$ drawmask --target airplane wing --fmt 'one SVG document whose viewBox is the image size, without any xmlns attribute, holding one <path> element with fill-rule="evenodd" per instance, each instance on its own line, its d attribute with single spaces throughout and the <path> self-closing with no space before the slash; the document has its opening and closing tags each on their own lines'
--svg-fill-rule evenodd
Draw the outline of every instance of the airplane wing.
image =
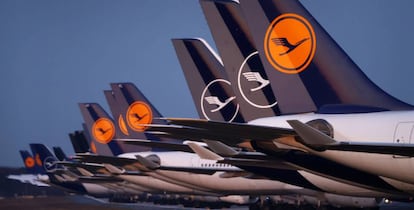
<svg viewBox="0 0 414 210">
<path fill-rule="evenodd" d="M 145 146 L 153 148 L 169 149 L 167 150 L 171 151 L 175 151 L 192 152 L 192 150 L 187 146 L 189 145 L 176 143 L 166 142 L 154 141 L 142 139 L 114 139 L 117 141 L 122 142 L 128 144 L 134 145 Z"/>
<path fill-rule="evenodd" d="M 172 124 L 185 126 L 202 129 L 206 129 L 212 131 L 220 131 L 224 133 L 238 133 L 237 137 L 242 137 L 243 139 L 247 139 L 266 140 L 278 138 L 286 136 L 296 135 L 295 131 L 291 129 L 270 127 L 264 126 L 260 126 L 243 123 L 234 123 L 215 121 L 200 119 L 178 118 L 166 118 Z"/>
<path fill-rule="evenodd" d="M 242 123 L 231 123 L 199 119 L 177 118 L 164 118 L 169 121 L 170 125 L 147 125 L 151 127 L 146 131 L 154 132 L 157 134 L 167 135 L 200 141 L 203 140 L 216 140 L 225 142 L 228 144 L 233 146 L 251 140 L 264 141 L 268 141 L 287 136 L 295 136 L 296 132 L 292 129 L 270 127 L 266 126 L 260 126 Z"/>
<path fill-rule="evenodd" d="M 94 163 L 110 163 L 114 165 L 123 165 L 136 163 L 136 160 L 128 158 L 117 157 L 113 156 L 105 156 L 89 154 L 76 154 L 75 159 L 78 159 L 83 162 Z"/>
<path fill-rule="evenodd" d="M 79 167 L 84 168 L 90 171 L 96 171 L 101 169 L 104 168 L 103 165 L 97 164 L 84 163 L 68 161 L 58 161 L 57 164 L 72 168 L 75 168 Z"/>
<path fill-rule="evenodd" d="M 109 156 L 104 156 L 89 154 L 75 154 L 77 155 L 73 158 L 79 160 L 82 162 L 92 163 L 105 164 L 109 164 L 121 167 L 126 169 L 127 170 L 135 171 L 139 170 L 143 170 L 145 167 L 143 166 L 135 159 L 121 157 Z"/>
<path fill-rule="evenodd" d="M 294 129 L 255 125 L 240 123 L 234 123 L 222 122 L 199 119 L 177 118 L 166 118 L 171 125 L 162 125 L 151 126 L 150 131 L 157 131 L 166 133 L 169 135 L 176 135 L 199 141 L 204 140 L 215 140 L 223 142 L 230 145 L 236 145 L 248 141 L 267 142 L 271 141 L 293 147 L 290 149 L 306 150 L 314 150 L 318 151 L 329 150 L 336 150 L 361 152 L 396 155 L 414 157 L 414 144 L 382 143 L 358 142 L 339 142 L 317 130 L 297 120 L 289 120 L 288 122 Z M 286 150 L 286 148 L 273 148 L 273 150 Z"/>
</svg>

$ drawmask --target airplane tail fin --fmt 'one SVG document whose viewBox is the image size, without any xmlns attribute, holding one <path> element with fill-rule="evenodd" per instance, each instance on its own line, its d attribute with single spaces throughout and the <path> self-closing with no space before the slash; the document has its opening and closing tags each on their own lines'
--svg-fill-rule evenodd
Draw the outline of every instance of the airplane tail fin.
<svg viewBox="0 0 414 210">
<path fill-rule="evenodd" d="M 120 146 L 117 141 L 111 141 L 114 139 L 116 131 L 115 130 L 114 121 L 100 105 L 96 103 L 80 103 L 79 107 L 85 123 L 85 130 L 88 131 L 88 134 L 91 140 L 90 145 L 92 151 L 101 155 L 111 156 L 116 155 L 122 154 L 123 152 Z"/>
<path fill-rule="evenodd" d="M 69 136 L 75 153 L 85 153 L 89 152 L 89 145 L 85 135 L 85 131 L 81 130 L 70 133 L 69 132 Z"/>
<path fill-rule="evenodd" d="M 245 122 L 239 110 L 239 106 L 237 102 L 236 97 L 225 73 L 224 68 L 219 58 L 207 43 L 201 39 L 173 39 L 172 41 L 178 58 L 182 67 L 186 80 L 190 90 L 200 118 L 204 118 L 210 120 L 233 122 Z"/>
<path fill-rule="evenodd" d="M 162 115 L 160 113 L 151 103 L 137 87 L 132 83 L 110 83 L 113 92 L 113 96 L 117 104 L 120 114 L 117 114 L 117 116 L 122 116 L 125 122 L 125 127 L 129 132 L 129 138 L 137 138 L 146 139 L 154 141 L 164 141 L 168 142 L 179 143 L 183 141 L 181 140 L 159 137 L 149 133 L 144 133 L 147 128 L 147 124 L 167 124 L 166 120 L 162 119 Z M 142 137 L 143 134 L 145 138 Z"/>
<path fill-rule="evenodd" d="M 32 174 L 36 174 L 39 172 L 39 168 L 38 170 L 37 165 L 34 158 L 32 156 L 27 150 L 21 150 L 19 151 L 26 169 L 28 173 Z"/>
<path fill-rule="evenodd" d="M 121 108 L 116 97 L 115 96 L 114 91 L 110 90 L 107 90 L 103 92 L 105 96 L 113 117 L 115 119 L 114 123 L 116 132 L 116 138 L 129 138 L 146 139 L 147 137 L 145 133 L 143 132 L 136 132 L 130 131 L 130 130 L 126 124 L 126 122 L 121 110 Z M 129 153 L 127 152 L 149 151 L 151 150 L 151 148 L 142 146 L 121 144 L 123 151 L 124 152 Z"/>
<path fill-rule="evenodd" d="M 61 147 L 53 147 L 53 149 L 54 153 L 58 160 L 62 161 L 69 160 L 69 159 L 64 152 Z"/>
<path fill-rule="evenodd" d="M 235 96 L 237 97 L 244 119 L 248 121 L 259 118 L 279 115 L 280 113 L 277 103 L 278 102 L 273 92 L 269 81 L 267 75 L 261 62 L 255 45 L 238 3 L 235 1 L 200 0 L 200 4 L 203 11 L 218 50 L 223 62 L 225 70 L 234 90 Z"/>
<path fill-rule="evenodd" d="M 42 172 L 50 172 L 56 170 L 59 166 L 56 164 L 58 160 L 53 154 L 49 148 L 42 144 L 34 143 L 33 143 L 29 145 L 34 155 L 36 164 L 40 167 L 41 167 Z"/>
<path fill-rule="evenodd" d="M 83 133 L 88 145 L 88 150 L 89 152 L 95 154 L 99 154 L 97 153 L 97 149 L 96 147 L 95 142 L 92 138 L 87 124 L 86 123 L 82 123 L 82 127 L 84 132 Z"/>
<path fill-rule="evenodd" d="M 302 5 L 296 0 L 259 0 L 255 1 L 245 0 L 240 0 L 240 6 L 258 51 L 265 70 L 272 85 L 272 89 L 278 100 L 280 111 L 284 114 L 307 112 L 334 113 L 348 113 L 390 110 L 403 110 L 412 109 L 413 107 L 389 95 L 372 82 L 348 56 Z"/>
</svg>

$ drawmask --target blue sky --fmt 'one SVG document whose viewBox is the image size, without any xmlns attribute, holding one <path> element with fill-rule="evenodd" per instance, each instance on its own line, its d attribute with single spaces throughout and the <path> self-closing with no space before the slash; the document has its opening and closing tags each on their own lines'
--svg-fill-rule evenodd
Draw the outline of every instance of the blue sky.
<svg viewBox="0 0 414 210">
<path fill-rule="evenodd" d="M 170 117 L 198 117 L 170 40 L 172 38 L 202 37 L 214 45 L 202 12 L 197 0 L 171 0 L 165 1 L 143 0 L 138 1 L 130 0 L 115 1 L 111 0 L 1 0 L 0 5 L 0 87 L 1 91 L 0 110 L 1 121 L 0 125 L 0 166 L 23 166 L 18 153 L 18 149 L 29 149 L 28 144 L 32 142 L 44 143 L 49 146 L 61 146 L 69 154 L 73 153 L 68 137 L 68 133 L 81 128 L 82 119 L 77 104 L 81 102 L 97 102 L 107 107 L 102 91 L 109 88 L 109 82 L 134 82 L 163 114 Z M 412 80 L 414 73 L 411 66 L 414 46 L 414 31 L 412 26 L 414 2 L 409 0 L 388 1 L 384 0 L 361 1 L 357 0 L 342 1 L 321 0 L 317 1 L 303 0 L 304 5 L 370 78 L 387 92 L 406 102 L 414 104 Z"/>
</svg>

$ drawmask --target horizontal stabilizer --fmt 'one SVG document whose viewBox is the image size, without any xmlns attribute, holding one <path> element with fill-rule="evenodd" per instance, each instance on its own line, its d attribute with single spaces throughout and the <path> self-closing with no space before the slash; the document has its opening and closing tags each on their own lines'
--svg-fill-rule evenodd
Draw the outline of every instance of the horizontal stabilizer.
<svg viewBox="0 0 414 210">
<path fill-rule="evenodd" d="M 76 176 L 76 178 L 68 175 L 66 174 L 61 174 L 61 175 L 64 179 L 64 180 L 68 181 L 73 182 L 78 180 Z"/>
<path fill-rule="evenodd" d="M 221 142 L 217 141 L 209 140 L 204 140 L 205 142 L 211 150 L 218 154 L 220 154 L 227 157 L 232 156 L 234 156 L 238 154 L 240 152 L 238 152 L 234 149 Z"/>
<path fill-rule="evenodd" d="M 283 128 L 277 128 L 277 132 L 271 136 L 270 134 L 275 132 L 275 127 L 260 126 L 243 123 L 239 123 L 231 122 L 233 123 L 225 122 L 215 121 L 199 119 L 183 118 L 168 118 L 168 120 L 171 124 L 178 125 L 187 126 L 197 128 L 210 130 L 215 131 L 221 131 L 225 133 L 237 132 L 246 137 L 250 139 L 256 136 L 259 138 L 264 140 L 273 139 L 276 137 L 280 137 L 293 135 L 297 134 L 291 129 Z M 265 135 L 262 135 L 261 132 L 264 132 Z"/>
<path fill-rule="evenodd" d="M 53 175 L 55 179 L 59 182 L 66 182 L 66 180 L 62 177 L 59 175 L 55 174 Z"/>
<path fill-rule="evenodd" d="M 201 158 L 203 159 L 214 160 L 222 160 L 223 158 L 215 153 L 197 144 L 193 143 L 189 142 L 191 143 L 188 143 L 189 147 Z"/>
<path fill-rule="evenodd" d="M 83 176 L 90 177 L 94 176 L 94 174 L 87 170 L 81 167 L 77 167 L 77 169 Z"/>
<path fill-rule="evenodd" d="M 92 163 L 82 163 L 78 162 L 64 161 L 60 161 L 56 163 L 70 168 L 75 168 L 80 167 L 90 171 L 96 171 L 103 168 L 104 167 L 100 164 Z"/>
<path fill-rule="evenodd" d="M 162 126 L 158 125 L 150 125 L 149 131 L 162 132 L 174 136 L 181 136 L 190 139 L 199 141 L 207 139 L 221 141 L 232 146 L 234 146 L 240 143 L 252 140 L 261 141 L 268 141 L 283 137 L 296 135 L 296 133 L 293 129 L 269 127 L 270 126 L 263 126 L 240 123 L 230 123 L 197 119 L 175 118 L 168 118 L 171 125 L 166 125 Z"/>
<path fill-rule="evenodd" d="M 122 174 L 126 171 L 124 169 L 120 169 L 115 166 L 111 164 L 104 164 L 104 166 L 110 173 L 115 174 Z"/>
<path fill-rule="evenodd" d="M 154 141 L 142 139 L 116 139 L 116 141 L 122 142 L 128 144 L 134 145 L 145 146 L 153 148 L 168 149 L 168 151 L 175 151 L 192 152 L 192 151 L 188 146 L 188 145 L 178 143 L 166 142 Z"/>
<path fill-rule="evenodd" d="M 88 154 L 76 154 L 76 156 L 75 158 L 79 159 L 84 162 L 93 163 L 109 163 L 117 166 L 121 166 L 133 164 L 137 162 L 135 159 L 126 158 L 109 156 L 103 156 Z"/>
</svg>

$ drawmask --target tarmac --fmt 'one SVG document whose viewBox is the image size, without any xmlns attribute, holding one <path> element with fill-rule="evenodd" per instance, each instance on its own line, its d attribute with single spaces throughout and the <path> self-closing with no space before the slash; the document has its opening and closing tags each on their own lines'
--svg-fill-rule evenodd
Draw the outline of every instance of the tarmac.
<svg viewBox="0 0 414 210">
<path fill-rule="evenodd" d="M 201 208 L 186 208 L 181 205 L 159 205 L 147 202 L 129 203 L 112 203 L 105 200 L 77 195 L 70 196 L 55 196 L 35 197 L 31 196 L 11 198 L 0 198 L 0 209 L 29 210 L 130 210 L 134 209 L 147 210 L 198 210 Z M 389 204 L 382 204 L 379 210 L 410 210 L 414 209 L 414 203 L 395 203 Z M 242 206 L 231 206 L 230 210 L 248 210 L 248 207 Z"/>
<path fill-rule="evenodd" d="M 186 208 L 180 205 L 158 205 L 151 203 L 144 202 L 132 203 L 115 203 L 107 202 L 104 200 L 88 197 L 76 195 L 71 196 L 59 196 L 37 197 L 28 196 L 26 197 L 6 198 L 0 199 L 0 209 L 28 210 L 129 210 L 133 209 L 146 210 L 166 210 L 164 209 L 173 210 L 198 210 L 201 208 Z M 236 206 L 229 209 L 236 210 L 247 210 L 247 207 L 240 207 Z"/>
</svg>

